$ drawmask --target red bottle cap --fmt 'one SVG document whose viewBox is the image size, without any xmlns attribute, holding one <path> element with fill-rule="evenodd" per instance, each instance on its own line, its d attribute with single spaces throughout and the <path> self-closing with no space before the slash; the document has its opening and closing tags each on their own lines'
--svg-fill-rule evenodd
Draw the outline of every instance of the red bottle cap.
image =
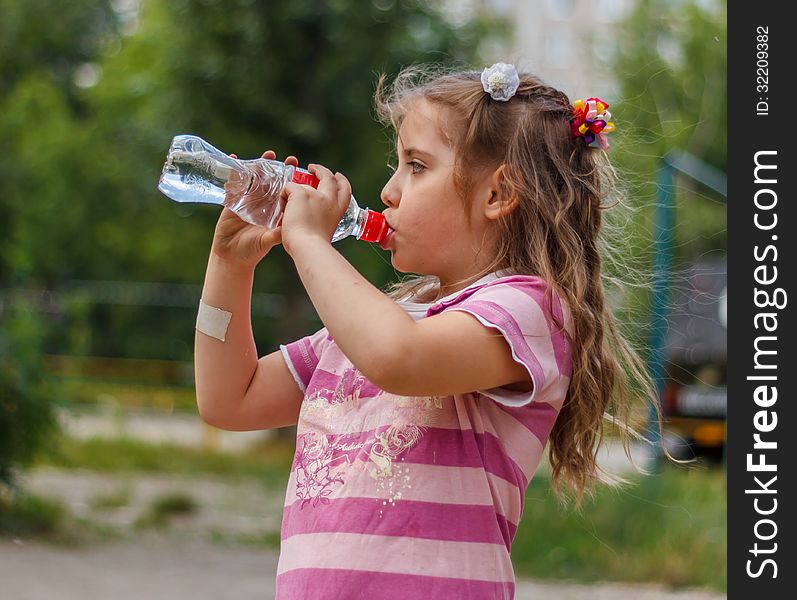
<svg viewBox="0 0 797 600">
<path fill-rule="evenodd" d="M 377 243 L 382 242 L 388 233 L 389 227 L 383 214 L 367 208 L 367 213 L 363 230 L 358 239 L 368 242 Z"/>
<path fill-rule="evenodd" d="M 314 188 L 317 188 L 319 184 L 319 179 L 314 175 L 308 171 L 298 168 L 294 169 L 293 175 L 291 181 L 295 183 L 308 185 Z"/>
</svg>

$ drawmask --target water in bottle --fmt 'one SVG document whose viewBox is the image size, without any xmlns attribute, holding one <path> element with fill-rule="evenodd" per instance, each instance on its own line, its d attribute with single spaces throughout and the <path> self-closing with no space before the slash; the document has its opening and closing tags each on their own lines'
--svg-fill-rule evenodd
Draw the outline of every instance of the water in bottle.
<svg viewBox="0 0 797 600">
<path fill-rule="evenodd" d="M 178 202 L 209 203 L 225 206 L 249 223 L 268 228 L 276 228 L 284 208 L 279 195 L 287 182 L 303 183 L 317 188 L 318 180 L 311 172 L 274 160 L 262 159 L 242 160 L 231 157 L 197 136 L 189 135 L 179 135 L 174 137 L 163 168 L 158 187 L 166 196 Z M 352 235 L 362 240 L 377 243 L 384 240 L 388 232 L 388 226 L 382 214 L 372 210 L 360 208 L 352 195 L 349 207 L 340 222 L 332 238 L 333 242 Z"/>
</svg>

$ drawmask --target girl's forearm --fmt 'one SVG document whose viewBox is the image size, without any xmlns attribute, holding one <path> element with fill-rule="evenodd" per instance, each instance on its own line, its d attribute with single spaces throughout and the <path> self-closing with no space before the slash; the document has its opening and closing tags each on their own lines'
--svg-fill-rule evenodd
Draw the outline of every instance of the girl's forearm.
<svg viewBox="0 0 797 600">
<path fill-rule="evenodd" d="M 327 241 L 320 238 L 309 237 L 295 244 L 290 253 L 305 288 L 319 316 L 341 350 L 370 381 L 378 384 L 391 364 L 391 357 L 396 348 L 402 347 L 401 342 L 411 335 L 415 324 L 414 320 L 391 299 L 370 283 Z"/>
<path fill-rule="evenodd" d="M 254 270 L 227 264 L 211 252 L 208 263 L 202 295 L 203 303 L 233 313 L 226 332 L 225 342 L 195 330 L 194 364 L 197 404 L 201 415 L 206 418 L 218 413 L 227 411 L 242 401 L 257 368 L 258 357 L 251 325 L 250 309 Z"/>
</svg>

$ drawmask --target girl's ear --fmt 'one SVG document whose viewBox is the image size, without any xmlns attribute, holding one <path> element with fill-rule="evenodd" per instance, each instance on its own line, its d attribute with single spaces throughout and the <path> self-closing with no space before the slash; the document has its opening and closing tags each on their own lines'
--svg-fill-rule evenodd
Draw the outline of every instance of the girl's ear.
<svg viewBox="0 0 797 600">
<path fill-rule="evenodd" d="M 507 166 L 508 165 L 502 164 L 490 175 L 486 178 L 483 195 L 484 201 L 484 213 L 487 218 L 492 220 L 496 220 L 503 216 L 506 217 L 516 208 L 520 199 L 516 196 L 507 197 L 503 183 Z"/>
</svg>

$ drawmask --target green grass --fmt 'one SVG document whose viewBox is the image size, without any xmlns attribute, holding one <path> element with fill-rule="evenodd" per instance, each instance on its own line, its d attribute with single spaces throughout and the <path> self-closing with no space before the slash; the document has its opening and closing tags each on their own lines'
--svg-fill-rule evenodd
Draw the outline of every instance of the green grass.
<svg viewBox="0 0 797 600">
<path fill-rule="evenodd" d="M 4 493 L 0 494 L 0 534 L 11 537 L 29 535 L 41 537 L 47 537 L 55 534 L 62 529 L 68 517 L 68 511 L 62 503 L 50 499 L 46 499 L 24 492 L 20 494 Z"/>
<path fill-rule="evenodd" d="M 147 512 L 136 521 L 135 527 L 139 529 L 150 528 L 162 528 L 168 526 L 173 517 L 188 516 L 195 514 L 199 509 L 199 503 L 191 496 L 184 493 L 173 493 L 158 497 L 152 503 Z"/>
<path fill-rule="evenodd" d="M 87 440 L 79 440 L 65 436 L 59 436 L 36 457 L 35 464 L 70 469 L 85 469 L 113 473 L 136 472 L 161 473 L 188 475 L 209 475 L 233 478 L 255 478 L 270 486 L 284 486 L 287 481 L 294 449 L 293 443 L 277 440 L 264 442 L 243 454 L 197 449 L 168 444 L 152 444 L 128 438 L 94 438 Z"/>
<path fill-rule="evenodd" d="M 218 544 L 228 546 L 240 546 L 256 548 L 262 548 L 279 551 L 280 547 L 280 531 L 263 531 L 249 534 L 239 533 L 231 533 L 216 530 L 211 532 L 208 536 L 209 541 Z"/>
<path fill-rule="evenodd" d="M 130 503 L 132 494 L 131 490 L 129 486 L 125 486 L 119 488 L 112 492 L 99 494 L 92 498 L 90 504 L 94 510 L 105 511 L 117 509 L 126 506 Z"/>
<path fill-rule="evenodd" d="M 46 541 L 54 544 L 71 547 L 107 539 L 120 537 L 118 532 L 111 528 L 104 527 L 83 519 L 75 518 L 64 504 L 57 499 L 45 498 L 22 491 L 14 492 L 0 485 L 0 537 L 11 538 L 32 538 Z"/>
<path fill-rule="evenodd" d="M 675 587 L 710 587 L 723 592 L 726 588 L 726 500 L 724 471 L 719 468 L 666 468 L 660 476 L 636 477 L 631 485 L 620 489 L 604 489 L 585 502 L 580 513 L 568 506 L 561 506 L 544 479 L 534 481 L 528 490 L 524 512 L 512 549 L 513 564 L 519 576 L 573 580 L 588 582 L 601 581 L 658 582 Z"/>
<path fill-rule="evenodd" d="M 172 386 L 155 383 L 99 380 L 89 377 L 83 379 L 57 379 L 59 386 L 74 407 L 93 407 L 105 404 L 111 400 L 118 406 L 128 408 L 145 408 L 171 412 L 176 410 L 196 413 L 196 393 L 193 387 Z"/>
<path fill-rule="evenodd" d="M 558 502 L 544 477 L 537 477 L 528 490 L 524 512 L 512 549 L 512 558 L 518 576 L 542 579 L 565 579 L 588 582 L 603 581 L 657 582 L 676 587 L 709 587 L 723 592 L 726 588 L 726 503 L 724 470 L 720 468 L 671 468 L 664 468 L 660 476 L 636 476 L 630 485 L 619 489 L 601 488 L 592 499 L 585 499 L 581 512 Z M 244 454 L 221 453 L 168 445 L 154 445 L 128 439 L 97 439 L 85 441 L 63 438 L 39 456 L 36 463 L 63 468 L 77 468 L 111 472 L 154 472 L 189 475 L 256 479 L 272 490 L 282 492 L 287 481 L 293 450 L 292 441 L 270 440 Z M 197 509 L 191 498 L 176 498 L 152 506 L 144 525 L 168 524 L 171 517 Z M 278 547 L 278 533 L 245 536 L 217 533 L 218 542 L 264 547 Z M 98 500 L 98 506 L 125 504 L 124 491 Z M 45 511 L 40 511 L 45 520 L 54 521 Z"/>
</svg>

